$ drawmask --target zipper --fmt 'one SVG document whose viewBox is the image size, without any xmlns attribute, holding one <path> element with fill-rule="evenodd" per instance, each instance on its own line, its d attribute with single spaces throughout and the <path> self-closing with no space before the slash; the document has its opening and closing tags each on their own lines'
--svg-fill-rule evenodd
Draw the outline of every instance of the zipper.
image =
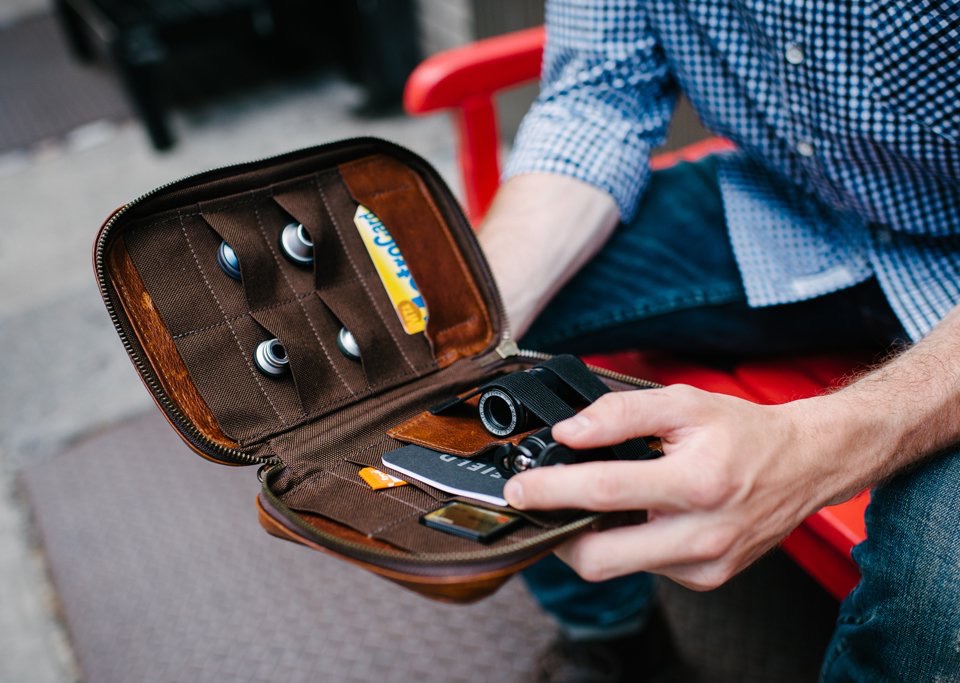
<svg viewBox="0 0 960 683">
<path fill-rule="evenodd" d="M 558 540 L 572 535 L 592 525 L 601 515 L 595 514 L 544 532 L 531 539 L 514 544 L 503 550 L 487 549 L 469 553 L 435 554 L 412 555 L 404 552 L 376 549 L 319 532 L 301 519 L 272 493 L 268 482 L 274 471 L 274 465 L 264 465 L 258 472 L 258 478 L 263 485 L 263 494 L 270 503 L 296 530 L 307 538 L 321 542 L 325 547 L 350 557 L 374 560 L 389 568 L 426 575 L 431 572 L 416 572 L 416 568 L 443 565 L 466 564 L 472 561 L 487 562 L 496 559 L 505 559 L 513 555 L 520 557 L 528 555 L 531 550 L 548 547 Z M 482 366 L 488 366 L 498 361 L 513 358 L 525 358 L 542 361 L 552 358 L 553 354 L 532 350 L 520 349 L 507 331 L 495 350 L 480 361 Z M 659 388 L 663 385 L 647 380 L 589 365 L 591 371 L 601 376 L 642 388 Z M 388 566 L 382 563 L 385 558 L 396 560 L 396 564 Z"/>
<path fill-rule="evenodd" d="M 95 267 L 98 283 L 109 315 L 124 347 L 157 403 L 176 424 L 193 448 L 204 453 L 214 454 L 216 459 L 231 464 L 254 465 L 270 465 L 280 462 L 279 458 L 252 456 L 241 451 L 223 446 L 208 439 L 188 420 L 166 394 L 149 365 L 138 355 L 123 329 L 106 279 L 105 252 L 113 226 L 131 209 L 163 192 L 202 181 L 223 179 L 243 170 L 254 170 L 259 166 L 287 158 L 292 161 L 297 157 L 318 154 L 339 148 L 346 149 L 354 145 L 365 145 L 385 147 L 415 158 L 418 166 L 442 188 L 446 187 L 439 175 L 426 161 L 401 146 L 371 137 L 343 139 L 331 144 L 311 147 L 211 169 L 179 178 L 159 186 L 141 195 L 114 212 L 100 230 L 95 249 Z M 509 340 L 510 332 L 501 295 L 490 275 L 495 302 L 502 321 L 501 345 Z M 461 218 L 459 222 L 469 230 L 470 226 L 449 192 L 441 195 L 446 203 L 452 205 L 451 211 Z M 485 264 L 482 253 L 477 244 L 475 247 Z"/>
<path fill-rule="evenodd" d="M 145 362 L 136 351 L 121 324 L 114 302 L 107 286 L 104 262 L 105 237 L 115 218 L 122 214 L 131 203 L 113 215 L 101 232 L 101 238 L 98 242 L 96 250 L 96 268 L 98 281 L 109 316 L 126 351 L 154 399 L 167 415 L 177 426 L 193 448 L 204 453 L 213 453 L 215 458 L 231 464 L 253 465 L 279 462 L 279 458 L 264 458 L 253 456 L 238 450 L 229 448 L 208 439 L 189 421 L 167 395 L 149 364 Z"/>
<path fill-rule="evenodd" d="M 542 361 L 551 359 L 554 354 L 526 349 L 521 349 L 515 341 L 507 337 L 498 346 L 493 353 L 481 360 L 481 365 L 485 367 L 501 360 L 506 360 L 516 357 Z M 609 370 L 588 364 L 589 369 L 595 374 L 620 382 L 643 388 L 663 388 L 661 384 L 648 380 L 637 378 L 630 375 Z"/>
<path fill-rule="evenodd" d="M 501 293 L 495 282 L 492 282 L 495 299 L 503 325 L 500 342 L 493 352 L 480 360 L 481 367 L 485 367 L 502 360 L 506 360 L 512 357 L 520 357 L 543 361 L 553 358 L 553 354 L 533 350 L 521 349 L 516 341 L 512 339 L 510 328 Z M 661 384 L 595 366 L 588 365 L 589 369 L 596 374 L 620 382 L 643 388 L 663 388 Z"/>
</svg>

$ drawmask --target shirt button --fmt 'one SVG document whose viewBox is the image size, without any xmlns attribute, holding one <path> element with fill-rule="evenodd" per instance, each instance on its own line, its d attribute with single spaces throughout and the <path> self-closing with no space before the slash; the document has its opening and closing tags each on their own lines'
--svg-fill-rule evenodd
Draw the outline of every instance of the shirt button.
<svg viewBox="0 0 960 683">
<path fill-rule="evenodd" d="M 796 151 L 802 156 L 808 158 L 814 156 L 815 150 L 813 146 L 810 142 L 806 141 L 802 141 L 797 143 L 796 147 Z"/>
<path fill-rule="evenodd" d="M 801 64 L 804 60 L 805 55 L 802 48 L 796 44 L 791 44 L 786 47 L 785 54 L 785 58 L 788 63 L 795 66 Z"/>
</svg>

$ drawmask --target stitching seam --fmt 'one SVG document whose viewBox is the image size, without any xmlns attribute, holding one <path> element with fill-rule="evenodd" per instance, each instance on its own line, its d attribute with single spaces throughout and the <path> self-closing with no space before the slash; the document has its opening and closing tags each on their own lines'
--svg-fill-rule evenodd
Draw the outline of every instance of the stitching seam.
<svg viewBox="0 0 960 683">
<path fill-rule="evenodd" d="M 240 342 L 232 325 L 228 323 L 228 327 L 247 366 L 254 380 L 283 426 L 288 425 L 270 398 L 255 371 Z M 200 261 L 193 246 L 186 228 L 181 218 L 180 226 L 199 272 L 203 280 L 215 301 L 222 315 L 226 318 L 225 312 L 220 302 L 201 267 Z M 263 434 L 265 430 L 260 430 L 257 435 Z"/>
</svg>

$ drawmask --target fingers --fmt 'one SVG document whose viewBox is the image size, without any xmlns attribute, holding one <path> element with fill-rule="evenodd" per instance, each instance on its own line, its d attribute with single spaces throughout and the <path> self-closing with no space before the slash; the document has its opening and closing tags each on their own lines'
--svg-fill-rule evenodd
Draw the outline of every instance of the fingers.
<svg viewBox="0 0 960 683">
<path fill-rule="evenodd" d="M 689 387 L 677 385 L 670 388 L 608 393 L 602 396 L 575 416 L 559 423 L 553 427 L 552 434 L 558 441 L 574 448 L 590 448 L 621 443 L 631 438 L 650 435 L 663 436 L 689 423 L 699 403 L 707 399 L 708 394 Z"/>
<path fill-rule="evenodd" d="M 534 469 L 513 477 L 506 484 L 504 494 L 510 505 L 519 509 L 557 509 L 572 508 L 598 511 L 635 510 L 654 508 L 672 510 L 687 509 L 688 492 L 691 486 L 689 469 L 675 466 L 669 457 L 656 460 L 635 462 L 598 462 Z"/>
<path fill-rule="evenodd" d="M 733 527 L 706 526 L 684 515 L 645 524 L 612 529 L 597 533 L 584 534 L 565 544 L 557 551 L 557 555 L 587 581 L 600 581 L 640 571 L 655 572 L 684 579 L 690 587 L 703 590 L 722 584 L 739 569 L 739 564 L 731 559 L 737 536 Z"/>
</svg>

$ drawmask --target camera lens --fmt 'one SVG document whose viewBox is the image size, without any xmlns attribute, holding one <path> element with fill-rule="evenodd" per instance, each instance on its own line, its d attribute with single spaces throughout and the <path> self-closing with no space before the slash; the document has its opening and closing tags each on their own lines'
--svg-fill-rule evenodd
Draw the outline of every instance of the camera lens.
<svg viewBox="0 0 960 683">
<path fill-rule="evenodd" d="M 280 238 L 281 250 L 288 259 L 299 265 L 310 265 L 313 260 L 313 243 L 312 238 L 301 223 L 289 223 L 283 228 Z"/>
<path fill-rule="evenodd" d="M 516 456 L 514 462 L 514 470 L 518 472 L 534 467 L 539 467 L 573 463 L 577 461 L 577 454 L 572 450 L 554 440 L 550 428 L 548 427 L 537 431 L 519 442 L 518 450 L 522 452 Z"/>
<path fill-rule="evenodd" d="M 481 395 L 478 408 L 481 421 L 486 430 L 493 435 L 502 437 L 509 436 L 525 429 L 527 421 L 527 412 L 521 403 L 502 390 L 494 388 L 486 391 Z"/>
<path fill-rule="evenodd" d="M 218 264 L 225 274 L 236 280 L 241 280 L 241 274 L 239 261 L 234 251 L 226 241 L 222 241 L 218 248 L 216 256 Z"/>
<path fill-rule="evenodd" d="M 286 352 L 284 348 L 278 339 L 274 338 L 260 343 L 257 347 L 254 356 L 255 363 L 260 371 L 266 375 L 276 377 L 285 374 L 288 368 L 289 362 Z"/>
</svg>

